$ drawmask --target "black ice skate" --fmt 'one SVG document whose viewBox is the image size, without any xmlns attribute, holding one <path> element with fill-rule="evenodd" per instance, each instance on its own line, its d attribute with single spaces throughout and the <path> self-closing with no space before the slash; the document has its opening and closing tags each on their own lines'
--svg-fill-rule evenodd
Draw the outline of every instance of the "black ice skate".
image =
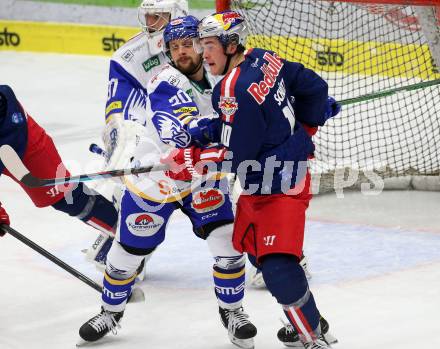
<svg viewBox="0 0 440 349">
<path fill-rule="evenodd" d="M 119 323 L 123 315 L 123 312 L 111 312 L 104 310 L 101 306 L 101 312 L 83 324 L 79 330 L 79 334 L 82 339 L 86 342 L 93 342 L 98 340 L 105 336 L 107 333 L 111 332 L 115 335 L 120 327 Z M 81 343 L 78 344 L 81 345 Z"/>
<path fill-rule="evenodd" d="M 330 345 L 338 342 L 334 336 L 329 333 L 329 325 L 327 321 L 322 317 L 320 319 L 321 330 L 321 334 L 318 339 L 315 343 L 307 343 L 305 344 L 301 341 L 297 332 L 291 324 L 289 323 L 279 330 L 277 334 L 278 339 L 286 346 L 289 347 L 303 349 L 312 349 L 331 348 Z"/>
<path fill-rule="evenodd" d="M 228 335 L 232 343 L 241 348 L 248 349 L 254 349 L 254 344 L 253 337 L 255 337 L 257 333 L 257 329 L 248 319 L 249 316 L 245 313 L 244 313 L 242 308 L 239 308 L 231 310 L 218 307 L 222 323 L 228 331 Z"/>
</svg>

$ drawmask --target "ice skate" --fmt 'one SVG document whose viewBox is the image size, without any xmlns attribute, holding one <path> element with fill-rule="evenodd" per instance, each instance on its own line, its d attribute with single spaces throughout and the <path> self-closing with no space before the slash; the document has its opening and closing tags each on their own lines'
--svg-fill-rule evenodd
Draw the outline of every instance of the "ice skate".
<svg viewBox="0 0 440 349">
<path fill-rule="evenodd" d="M 332 347 L 320 336 L 317 340 L 312 343 L 306 343 L 304 346 L 305 349 L 331 349 Z"/>
<path fill-rule="evenodd" d="M 116 335 L 117 331 L 120 327 L 120 321 L 123 316 L 123 312 L 111 312 L 104 310 L 101 306 L 101 312 L 97 315 L 93 317 L 83 324 L 79 330 L 79 334 L 81 338 L 84 342 L 77 343 L 77 346 L 81 346 L 85 342 L 94 342 L 104 337 L 107 333 L 111 332 Z"/>
<path fill-rule="evenodd" d="M 330 345 L 337 343 L 337 339 L 329 333 L 329 325 L 327 321 L 322 317 L 320 319 L 321 330 L 321 334 L 316 343 L 308 343 L 304 344 L 301 340 L 297 332 L 294 328 L 290 323 L 285 324 L 284 327 L 279 330 L 277 334 L 278 339 L 287 347 L 311 349 L 327 348 L 331 348 Z M 319 345 L 325 345 L 318 342 L 324 342 L 327 346 L 320 347 Z M 312 346 L 316 344 L 317 346 Z"/>
<path fill-rule="evenodd" d="M 219 311 L 222 323 L 228 331 L 228 335 L 230 339 L 233 344 L 240 348 L 247 349 L 254 349 L 254 342 L 253 337 L 255 337 L 257 333 L 257 329 L 248 319 L 249 316 L 245 313 L 244 313 L 242 308 L 239 308 L 231 310 L 222 308 L 219 308 Z"/>
</svg>

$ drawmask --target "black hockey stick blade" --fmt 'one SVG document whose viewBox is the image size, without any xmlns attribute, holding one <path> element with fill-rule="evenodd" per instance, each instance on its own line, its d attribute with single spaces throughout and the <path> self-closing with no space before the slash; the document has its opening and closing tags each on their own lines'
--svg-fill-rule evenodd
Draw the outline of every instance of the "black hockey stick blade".
<svg viewBox="0 0 440 349">
<path fill-rule="evenodd" d="M 143 167 L 126 169 L 112 170 L 74 176 L 56 178 L 44 179 L 33 176 L 23 163 L 13 148 L 8 145 L 4 145 L 0 147 L 0 159 L 12 175 L 25 185 L 32 188 L 39 187 L 60 185 L 83 182 L 94 180 L 125 176 L 151 172 L 154 171 L 164 171 L 168 169 L 168 166 L 164 165 L 160 165 Z"/>
</svg>

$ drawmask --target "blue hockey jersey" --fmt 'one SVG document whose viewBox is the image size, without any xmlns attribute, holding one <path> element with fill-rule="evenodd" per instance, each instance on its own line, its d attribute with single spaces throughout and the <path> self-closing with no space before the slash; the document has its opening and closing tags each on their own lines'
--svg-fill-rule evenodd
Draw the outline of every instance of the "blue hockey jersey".
<svg viewBox="0 0 440 349">
<path fill-rule="evenodd" d="M 4 115 L 0 115 L 0 146 L 5 145 L 10 145 L 17 153 L 20 157 L 23 157 L 26 147 L 28 139 L 27 121 L 24 113 L 16 98 L 12 89 L 6 85 L 0 85 L 0 93 L 2 96 L 3 101 L 0 103 L 5 103 L 6 99 L 6 109 Z M 0 175 L 4 170 L 4 165 L 0 160 Z"/>
<path fill-rule="evenodd" d="M 260 49 L 252 49 L 245 52 L 245 60 L 228 74 L 223 79 L 213 90 L 213 107 L 220 117 L 218 141 L 230 151 L 232 166 L 231 172 L 238 173 L 244 189 L 251 193 L 257 194 L 286 193 L 289 189 L 303 180 L 306 173 L 307 159 L 314 153 L 314 145 L 304 126 L 315 127 L 324 125 L 326 118 L 326 109 L 328 93 L 328 85 L 319 75 L 300 64 L 281 59 L 273 52 Z"/>
</svg>

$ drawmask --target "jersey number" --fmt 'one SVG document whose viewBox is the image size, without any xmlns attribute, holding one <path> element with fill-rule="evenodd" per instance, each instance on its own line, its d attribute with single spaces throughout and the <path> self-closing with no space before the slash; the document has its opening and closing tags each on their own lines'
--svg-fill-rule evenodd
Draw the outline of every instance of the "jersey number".
<svg viewBox="0 0 440 349">
<path fill-rule="evenodd" d="M 222 125 L 221 142 L 224 146 L 229 147 L 229 144 L 232 131 L 232 127 L 229 125 L 224 124 Z"/>
<path fill-rule="evenodd" d="M 118 79 L 113 78 L 111 79 L 110 79 L 108 87 L 108 100 L 109 100 L 115 96 L 117 90 L 118 84 Z"/>
<path fill-rule="evenodd" d="M 171 104 L 171 106 L 175 106 L 181 104 L 189 103 L 192 102 L 191 98 L 184 92 L 181 90 L 179 90 L 176 95 L 170 98 L 169 101 Z"/>
<path fill-rule="evenodd" d="M 295 117 L 293 108 L 290 102 L 287 99 L 287 104 L 282 110 L 284 115 L 289 122 L 289 123 L 291 127 L 291 132 L 293 133 L 294 128 L 295 124 Z"/>
</svg>

